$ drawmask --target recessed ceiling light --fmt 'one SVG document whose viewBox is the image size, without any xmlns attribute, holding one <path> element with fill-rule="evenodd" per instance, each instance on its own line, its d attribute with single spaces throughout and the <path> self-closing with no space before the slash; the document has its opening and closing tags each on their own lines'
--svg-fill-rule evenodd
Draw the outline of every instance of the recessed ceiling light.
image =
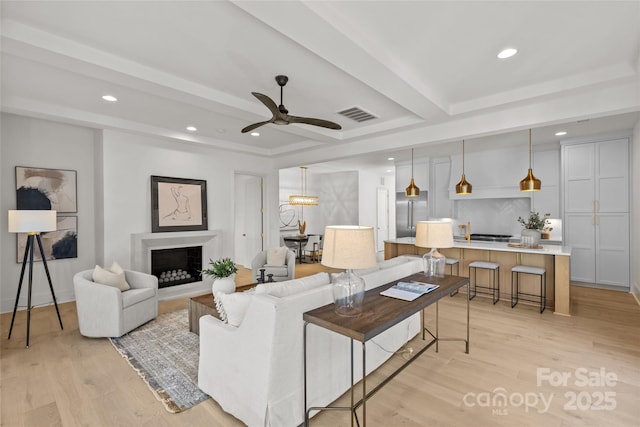
<svg viewBox="0 0 640 427">
<path fill-rule="evenodd" d="M 118 100 L 115 96 L 111 95 L 104 95 L 103 94 L 102 99 L 109 102 L 117 102 Z"/>
<path fill-rule="evenodd" d="M 562 136 L 567 134 L 567 132 L 565 131 L 561 131 L 554 134 L 557 136 Z"/>
<path fill-rule="evenodd" d="M 250 135 L 253 136 L 260 136 L 260 133 L 255 131 L 253 133 L 252 131 Z"/>
<path fill-rule="evenodd" d="M 187 130 L 191 132 L 193 132 L 197 131 L 197 128 L 194 126 L 187 126 L 186 129 Z"/>
<path fill-rule="evenodd" d="M 513 48 L 507 48 L 503 50 L 496 56 L 501 59 L 505 59 L 513 56 L 518 52 L 517 49 Z"/>
<path fill-rule="evenodd" d="M 390 157 L 386 160 L 392 161 L 396 158 L 393 157 Z"/>
<path fill-rule="evenodd" d="M 386 170 L 386 173 L 391 173 L 392 171 L 393 170 L 390 169 Z"/>
</svg>

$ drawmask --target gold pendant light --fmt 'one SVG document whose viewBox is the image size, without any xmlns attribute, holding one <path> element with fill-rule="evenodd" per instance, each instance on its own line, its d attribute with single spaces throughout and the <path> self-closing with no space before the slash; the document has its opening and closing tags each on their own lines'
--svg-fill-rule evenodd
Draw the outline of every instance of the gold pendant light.
<svg viewBox="0 0 640 427">
<path fill-rule="evenodd" d="M 472 186 L 466 179 L 464 171 L 465 170 L 464 165 L 465 165 L 464 154 L 464 139 L 462 142 L 462 176 L 460 182 L 456 186 L 456 194 L 472 194 Z"/>
<path fill-rule="evenodd" d="M 532 131 L 530 128 L 529 133 L 529 167 L 527 176 L 522 180 L 520 182 L 520 192 L 529 192 L 540 191 L 541 187 L 541 181 L 534 176 L 532 170 Z"/>
<path fill-rule="evenodd" d="M 318 197 L 306 195 L 306 171 L 307 167 L 300 167 L 301 171 L 301 195 L 289 195 L 289 205 L 306 206 L 318 206 Z"/>
<path fill-rule="evenodd" d="M 409 185 L 405 190 L 406 197 L 411 198 L 415 198 L 419 197 L 420 189 L 415 185 L 413 175 L 413 155 L 414 151 L 412 148 L 411 153 L 411 180 Z"/>
</svg>

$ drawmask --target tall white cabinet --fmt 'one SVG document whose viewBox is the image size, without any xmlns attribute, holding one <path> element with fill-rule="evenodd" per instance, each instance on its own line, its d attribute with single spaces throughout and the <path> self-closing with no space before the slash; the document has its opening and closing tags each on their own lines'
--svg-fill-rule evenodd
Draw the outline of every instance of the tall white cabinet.
<svg viewBox="0 0 640 427">
<path fill-rule="evenodd" d="M 563 143 L 562 148 L 563 201 L 564 223 L 563 227 L 565 244 L 572 247 L 571 262 L 571 280 L 628 288 L 630 280 L 630 272 L 629 175 L 629 137 L 581 143 Z"/>
</svg>

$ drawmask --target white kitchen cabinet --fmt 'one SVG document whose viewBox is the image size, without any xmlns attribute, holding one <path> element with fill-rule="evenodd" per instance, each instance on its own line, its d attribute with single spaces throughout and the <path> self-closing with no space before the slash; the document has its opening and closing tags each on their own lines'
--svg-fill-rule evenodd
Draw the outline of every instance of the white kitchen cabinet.
<svg viewBox="0 0 640 427">
<path fill-rule="evenodd" d="M 565 143 L 562 147 L 563 200 L 565 244 L 572 247 L 571 264 L 571 280 L 580 281 L 628 288 L 630 279 L 629 196 L 629 138 L 618 138 L 610 140 L 581 143 Z"/>
<path fill-rule="evenodd" d="M 414 159 L 413 168 L 413 174 L 415 185 L 422 191 L 428 191 L 428 179 L 429 171 L 428 160 L 424 157 L 419 159 Z M 410 183 L 412 175 L 411 161 L 407 162 L 400 162 L 396 164 L 396 192 L 404 192 L 406 188 Z"/>
<path fill-rule="evenodd" d="M 540 191 L 531 193 L 532 207 L 532 212 L 538 212 L 542 215 L 549 213 L 551 218 L 560 218 L 560 149 L 552 149 L 554 150 L 537 151 L 533 153 L 533 168 L 534 174 L 542 183 Z"/>
<path fill-rule="evenodd" d="M 436 218 L 444 218 L 453 216 L 452 209 L 452 202 L 449 197 L 449 185 L 451 169 L 451 161 L 449 157 L 446 158 L 439 158 L 432 161 L 430 169 L 431 173 L 429 202 L 430 216 Z"/>
</svg>

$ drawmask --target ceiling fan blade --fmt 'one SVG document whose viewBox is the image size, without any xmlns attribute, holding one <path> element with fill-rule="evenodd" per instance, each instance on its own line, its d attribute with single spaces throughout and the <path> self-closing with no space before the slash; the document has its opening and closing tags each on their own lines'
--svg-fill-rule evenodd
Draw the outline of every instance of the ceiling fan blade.
<svg viewBox="0 0 640 427">
<path fill-rule="evenodd" d="M 297 123 L 313 125 L 333 129 L 338 130 L 342 129 L 341 125 L 337 124 L 337 123 L 326 120 L 314 118 L 301 117 L 288 115 L 287 119 L 291 123 Z"/>
<path fill-rule="evenodd" d="M 260 93 L 254 92 L 251 93 L 259 100 L 270 110 L 274 117 L 279 116 L 280 112 L 277 105 L 276 104 L 272 99 L 265 95 Z"/>
<path fill-rule="evenodd" d="M 273 119 L 271 120 L 255 123 L 246 127 L 241 130 L 242 133 L 246 133 L 251 131 L 259 127 L 272 122 Z"/>
</svg>

